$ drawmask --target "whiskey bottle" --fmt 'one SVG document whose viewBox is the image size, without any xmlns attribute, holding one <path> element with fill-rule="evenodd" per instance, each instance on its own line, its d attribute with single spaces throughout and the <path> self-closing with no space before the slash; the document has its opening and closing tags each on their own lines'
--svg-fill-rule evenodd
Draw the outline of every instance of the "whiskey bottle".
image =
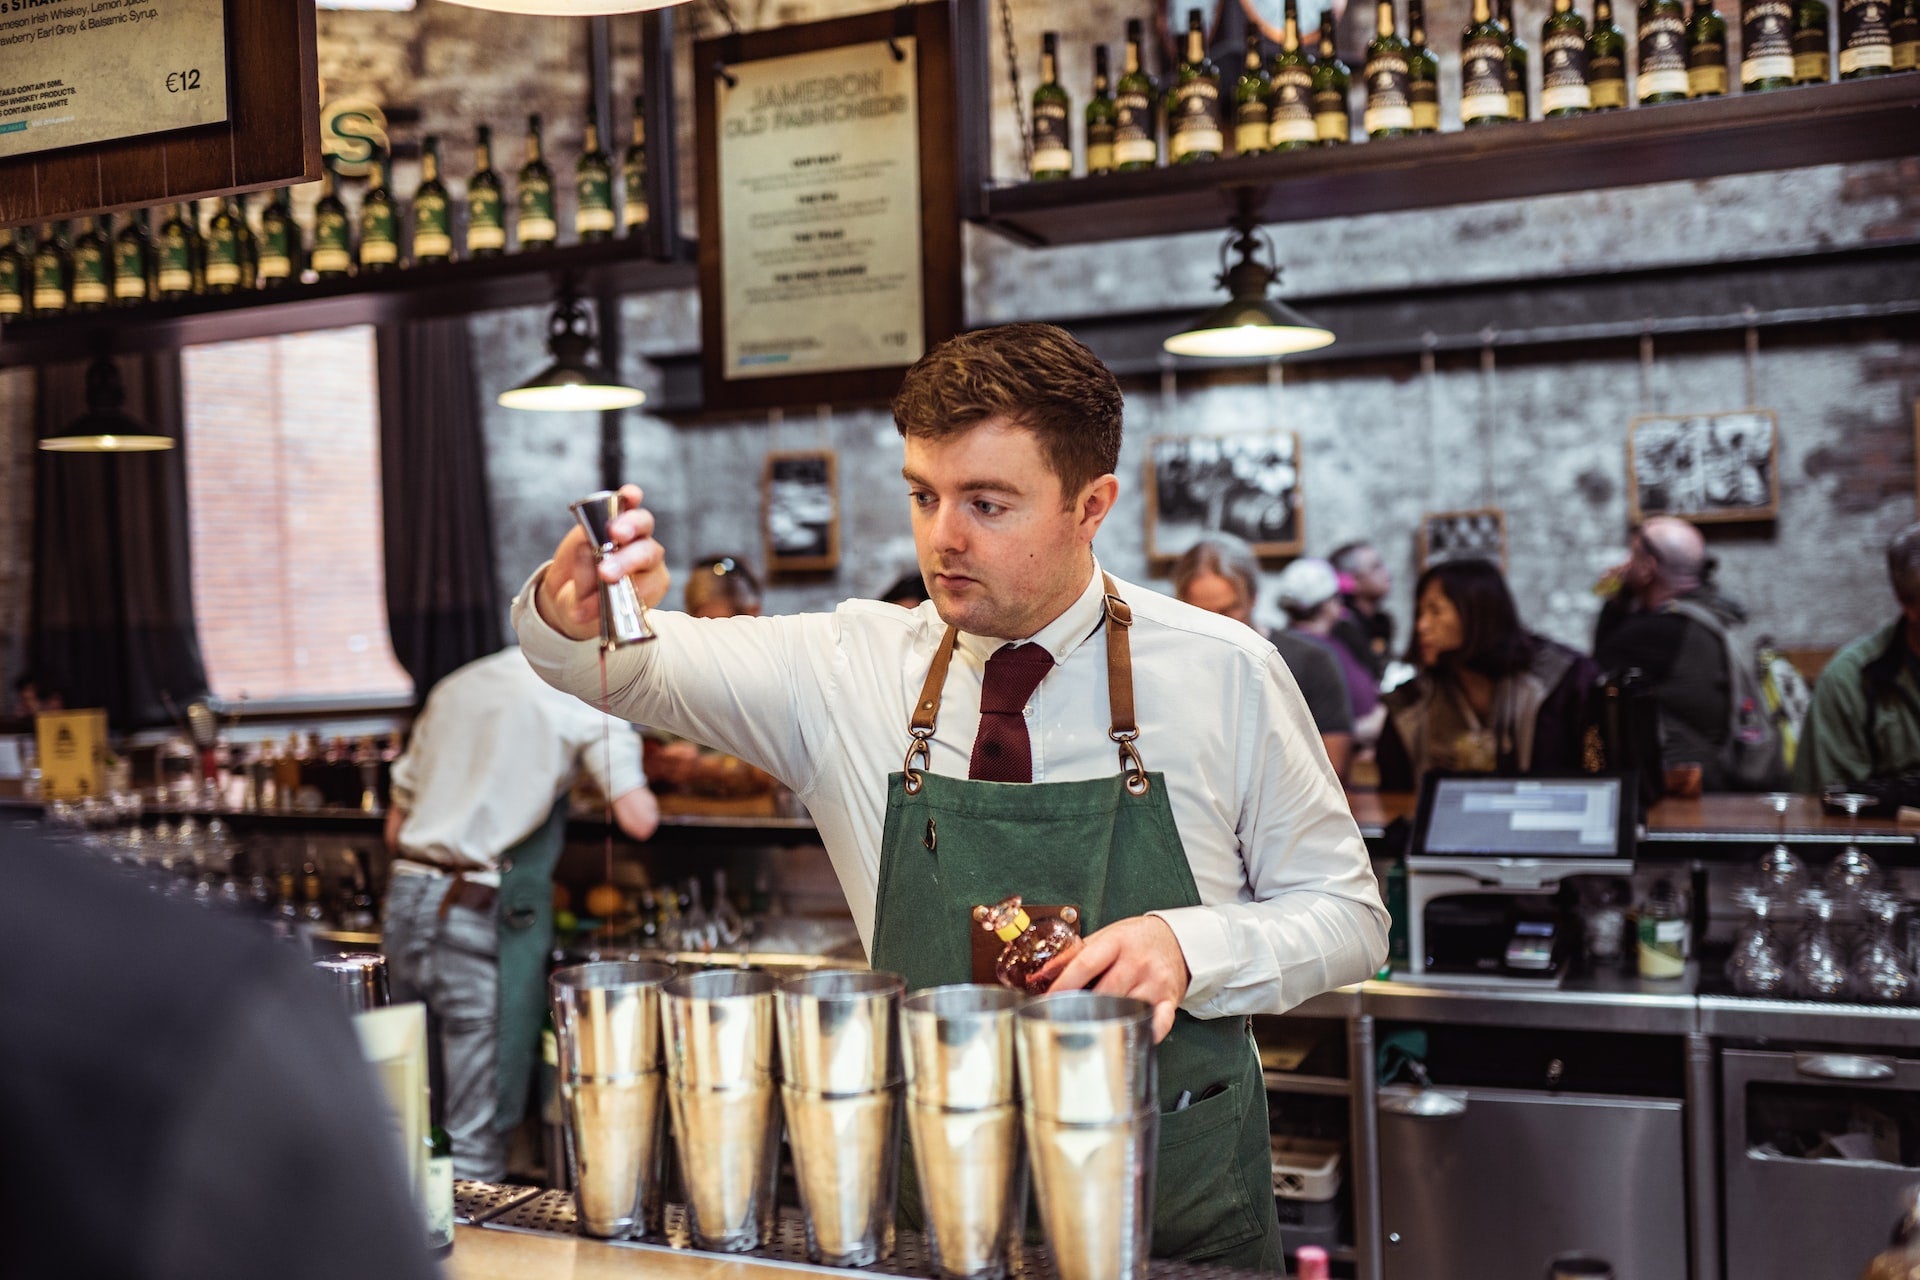
<svg viewBox="0 0 1920 1280">
<path fill-rule="evenodd" d="M 575 196 L 575 234 L 579 243 L 609 240 L 616 231 L 616 217 L 612 201 L 610 156 L 602 148 L 597 116 L 590 110 L 585 126 L 584 147 L 576 167 Z"/>
<path fill-rule="evenodd" d="M 1595 16 L 1587 47 L 1588 82 L 1592 110 L 1599 112 L 1626 108 L 1628 100 L 1625 56 L 1626 44 L 1623 33 L 1614 20 L 1611 0 L 1595 0 Z"/>
<path fill-rule="evenodd" d="M 1680 0 L 1640 0 L 1638 19 L 1638 104 L 1642 106 L 1685 100 L 1689 87 L 1686 16 Z"/>
<path fill-rule="evenodd" d="M 1043 994 L 1052 982 L 1037 976 L 1055 957 L 1071 955 L 1083 942 L 1070 926 L 1077 915 L 1072 907 L 1064 908 L 1060 916 L 1043 917 L 1037 923 L 1024 911 L 1021 897 L 1016 895 L 991 906 L 975 906 L 972 914 L 980 927 L 1000 939 L 1004 945 L 995 963 L 995 978 L 1001 985 L 1028 994 Z"/>
<path fill-rule="evenodd" d="M 352 267 L 351 236 L 346 209 L 336 190 L 336 182 L 332 169 L 323 165 L 321 196 L 315 205 L 313 243 L 310 265 L 321 280 L 336 280 L 348 277 Z"/>
<path fill-rule="evenodd" d="M 1111 173 L 1115 167 L 1115 139 L 1117 108 L 1111 87 L 1108 48 L 1103 44 L 1094 48 L 1095 66 L 1093 89 L 1084 113 L 1086 136 L 1086 168 L 1089 175 Z"/>
<path fill-rule="evenodd" d="M 1495 15 L 1496 22 L 1501 26 L 1505 39 L 1505 82 L 1508 101 L 1508 115 L 1511 120 L 1524 122 L 1531 118 L 1531 109 L 1529 71 L 1529 48 L 1520 37 L 1512 14 L 1512 0 L 1498 0 Z"/>
<path fill-rule="evenodd" d="M 109 304 L 112 294 L 112 276 L 111 217 L 97 215 L 76 239 L 73 246 L 73 268 L 71 294 L 72 305 L 77 310 L 89 311 L 102 309 Z"/>
<path fill-rule="evenodd" d="M 175 203 L 169 216 L 163 223 L 159 234 L 157 284 L 159 296 L 163 298 L 179 298 L 192 296 L 195 291 L 193 233 L 188 221 L 185 203 Z"/>
<path fill-rule="evenodd" d="M 1794 80 L 1793 11 L 1790 0 L 1741 0 L 1742 52 L 1740 78 L 1743 92 L 1763 92 L 1790 87 Z M 1825 54 L 1825 34 L 1823 22 L 1821 52 Z"/>
<path fill-rule="evenodd" d="M 1350 70 L 1337 53 L 1334 10 L 1330 6 L 1323 11 L 1319 31 L 1318 56 L 1312 64 L 1312 104 L 1317 138 L 1321 146 L 1347 145 L 1351 137 L 1349 94 L 1351 85 Z"/>
<path fill-rule="evenodd" d="M 1410 69 L 1407 43 L 1396 33 L 1393 0 L 1377 0 L 1376 37 L 1369 43 L 1364 71 L 1366 95 L 1363 128 L 1370 140 L 1407 135 L 1413 129 L 1413 116 L 1410 98 Z"/>
<path fill-rule="evenodd" d="M 527 158 L 518 175 L 516 231 L 518 246 L 522 251 L 552 248 L 556 239 L 555 200 L 551 172 L 542 156 L 542 119 L 538 113 L 529 116 L 526 152 Z"/>
<path fill-rule="evenodd" d="M 1258 155 L 1268 150 L 1269 117 L 1272 86 L 1265 64 L 1261 35 L 1257 27 L 1248 30 L 1242 71 L 1234 87 L 1234 152 L 1239 155 Z"/>
<path fill-rule="evenodd" d="M 1890 0 L 1840 0 L 1839 71 L 1841 80 L 1846 80 L 1891 73 L 1893 67 Z"/>
<path fill-rule="evenodd" d="M 1143 22 L 1139 19 L 1129 19 L 1123 70 L 1116 92 L 1115 154 L 1116 169 L 1123 172 L 1154 168 L 1159 160 L 1158 135 L 1158 88 L 1142 63 Z"/>
<path fill-rule="evenodd" d="M 1417 134 L 1438 133 L 1440 120 L 1439 97 L 1439 65 L 1437 57 L 1428 46 L 1423 0 L 1409 0 L 1409 96 L 1413 132 Z"/>
<path fill-rule="evenodd" d="M 1463 126 L 1470 128 L 1502 122 L 1510 119 L 1510 100 L 1507 93 L 1506 41 L 1503 30 L 1494 21 L 1489 0 L 1474 0 L 1471 20 L 1463 33 L 1461 58 L 1462 76 L 1461 117 Z"/>
<path fill-rule="evenodd" d="M 241 270 L 241 290 L 251 291 L 258 288 L 259 244 L 251 225 L 245 196 L 234 197 L 238 225 L 237 232 Z"/>
<path fill-rule="evenodd" d="M 1830 12 L 1824 0 L 1797 0 L 1794 6 L 1793 35 L 1793 83 L 1797 85 L 1830 82 L 1832 73 L 1829 45 L 1830 27 Z"/>
<path fill-rule="evenodd" d="M 1542 30 L 1542 109 L 1544 119 L 1582 114 L 1591 108 L 1591 95 L 1588 83 L 1588 35 L 1585 23 L 1573 7 L 1572 0 L 1555 0 L 1553 11 L 1545 21 Z"/>
<path fill-rule="evenodd" d="M 16 228 L 0 229 L 0 317 L 19 316 L 27 313 L 29 296 L 31 291 L 31 264 L 29 256 L 23 252 L 18 243 L 21 232 Z"/>
<path fill-rule="evenodd" d="M 414 194 L 411 211 L 412 228 L 411 257 L 415 264 L 443 263 L 451 260 L 453 252 L 451 199 L 440 176 L 439 137 L 430 134 L 423 141 L 421 180 Z"/>
<path fill-rule="evenodd" d="M 62 222 L 42 223 L 33 258 L 32 275 L 32 307 L 37 314 L 56 314 L 66 311 L 70 303 L 73 272 L 73 258 L 67 239 L 67 223 Z"/>
<path fill-rule="evenodd" d="M 1729 86 L 1725 19 L 1713 5 L 1713 0 L 1695 0 L 1688 25 L 1688 98 L 1711 98 L 1725 95 Z"/>
<path fill-rule="evenodd" d="M 467 215 L 466 248 L 468 257 L 477 258 L 497 256 L 505 250 L 506 228 L 502 187 L 499 176 L 492 166 L 490 126 L 482 124 L 477 131 L 475 172 L 467 184 Z"/>
<path fill-rule="evenodd" d="M 260 223 L 258 277 L 261 288 L 272 288 L 286 284 L 297 277 L 300 269 L 301 233 L 288 202 L 287 188 L 283 187 L 273 191 L 261 212 Z"/>
<path fill-rule="evenodd" d="M 1037 181 L 1063 179 L 1071 176 L 1073 165 L 1070 130 L 1070 97 L 1058 80 L 1058 38 L 1056 32 L 1043 33 L 1040 80 L 1031 98 L 1031 148 L 1030 179 Z"/>
<path fill-rule="evenodd" d="M 1185 40 L 1185 55 L 1178 66 L 1168 109 L 1169 153 L 1173 163 L 1178 164 L 1218 160 L 1225 148 L 1219 70 L 1207 55 L 1204 21 L 1200 9 L 1190 9 Z"/>
<path fill-rule="evenodd" d="M 133 212 L 114 238 L 113 297 L 118 304 L 128 305 L 148 301 L 152 295 L 153 248 L 148 229 L 150 211 L 143 208 Z"/>
<path fill-rule="evenodd" d="M 651 222 L 648 196 L 645 134 L 644 97 L 636 95 L 633 100 L 632 133 L 623 160 L 623 215 L 626 234 L 632 236 L 643 234 Z"/>
<path fill-rule="evenodd" d="M 1318 137 L 1312 110 L 1312 59 L 1302 46 L 1295 0 L 1285 0 L 1282 43 L 1270 66 L 1273 93 L 1269 121 L 1269 149 L 1276 151 L 1289 151 L 1318 146 Z"/>
<path fill-rule="evenodd" d="M 192 291 L 195 295 L 205 294 L 206 242 L 204 227 L 207 217 L 203 201 L 195 201 L 188 204 L 186 220 L 193 280 Z"/>
<path fill-rule="evenodd" d="M 361 273 L 375 273 L 391 270 L 399 266 L 399 218 L 389 184 L 389 163 L 384 156 L 377 154 L 372 158 L 368 189 L 362 200 L 358 215 L 359 231 L 358 262 Z"/>
<path fill-rule="evenodd" d="M 1892 67 L 1895 72 L 1910 72 L 1920 68 L 1920 5 L 1914 0 L 1893 0 L 1893 12 L 1889 26 L 1892 50 Z"/>
<path fill-rule="evenodd" d="M 222 199 L 209 223 L 206 241 L 205 283 L 207 292 L 215 294 L 232 294 L 241 288 L 242 260 L 238 225 L 230 201 Z"/>
</svg>

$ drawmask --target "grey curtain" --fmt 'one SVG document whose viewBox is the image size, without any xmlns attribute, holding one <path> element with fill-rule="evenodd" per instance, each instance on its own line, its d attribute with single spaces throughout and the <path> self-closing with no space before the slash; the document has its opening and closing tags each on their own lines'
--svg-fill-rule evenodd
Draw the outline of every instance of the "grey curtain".
<svg viewBox="0 0 1920 1280">
<path fill-rule="evenodd" d="M 396 657 L 414 680 L 417 702 L 423 702 L 435 682 L 461 665 L 498 650 L 504 642 L 478 402 L 466 322 L 458 317 L 381 326 L 378 341 L 386 592 L 390 633 Z"/>
<path fill-rule="evenodd" d="M 193 615 L 184 442 L 173 450 L 153 453 L 100 454 L 36 452 L 35 564 L 31 667 L 74 708 L 103 707 L 112 726 L 125 730 L 173 723 L 166 700 L 182 707 L 208 688 Z M 183 440 L 180 361 L 177 352 L 168 351 L 118 359 L 126 394 L 125 411 L 160 433 Z M 36 418 L 41 435 L 59 431 L 86 411 L 86 362 L 42 366 L 37 377 Z"/>
</svg>

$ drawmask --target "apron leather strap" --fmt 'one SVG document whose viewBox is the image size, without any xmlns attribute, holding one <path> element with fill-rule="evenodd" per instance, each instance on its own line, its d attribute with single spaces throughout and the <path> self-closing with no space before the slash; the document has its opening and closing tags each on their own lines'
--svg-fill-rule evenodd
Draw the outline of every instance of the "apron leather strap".
<svg viewBox="0 0 1920 1280">
<path fill-rule="evenodd" d="M 958 636 L 957 628 L 949 625 L 937 650 L 917 702 L 910 726 L 911 741 L 903 764 L 904 784 L 908 794 L 918 794 L 923 784 L 921 769 L 928 767 L 930 756 L 929 743 L 935 731 L 944 685 Z M 916 755 L 919 759 L 919 767 L 914 766 Z"/>
</svg>

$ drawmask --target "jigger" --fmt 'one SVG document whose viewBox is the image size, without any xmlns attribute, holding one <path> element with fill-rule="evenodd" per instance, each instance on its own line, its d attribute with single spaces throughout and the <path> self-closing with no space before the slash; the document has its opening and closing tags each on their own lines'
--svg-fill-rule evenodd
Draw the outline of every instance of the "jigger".
<svg viewBox="0 0 1920 1280">
<path fill-rule="evenodd" d="M 668 965 L 640 962 L 597 962 L 556 969 L 549 984 L 558 1051 L 559 1084 L 572 1155 L 577 1216 L 583 1233 L 600 1238 L 635 1238 L 659 1231 L 661 1220 L 664 1079 L 661 1048 L 660 989 L 675 973 Z"/>
<path fill-rule="evenodd" d="M 662 989 L 669 1097 L 680 1167 L 688 1198 L 690 1232 L 699 1248 L 743 1253 L 763 1246 L 772 1239 L 781 1120 L 774 1071 L 774 980 L 761 971 L 716 970 L 683 975 Z"/>
<path fill-rule="evenodd" d="M 601 648 L 605 652 L 657 638 L 647 621 L 645 604 L 629 577 L 622 576 L 614 582 L 599 581 Z M 617 549 L 610 531 L 610 523 L 622 510 L 620 497 L 615 491 L 599 490 L 569 505 L 570 509 L 586 534 L 597 563 Z"/>
</svg>

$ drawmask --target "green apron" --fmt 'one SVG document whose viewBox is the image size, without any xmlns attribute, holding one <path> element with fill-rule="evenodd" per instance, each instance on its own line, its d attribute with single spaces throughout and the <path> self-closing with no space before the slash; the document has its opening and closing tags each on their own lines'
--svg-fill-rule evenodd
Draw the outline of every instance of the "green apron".
<svg viewBox="0 0 1920 1280">
<path fill-rule="evenodd" d="M 493 1128 L 502 1133 L 517 1126 L 525 1115 L 540 1033 L 547 1010 L 546 975 L 553 935 L 552 876 L 564 846 L 568 799 L 563 795 L 541 826 L 504 853 L 496 911 L 498 943 L 498 1040 L 496 1056 L 497 1103 Z"/>
<path fill-rule="evenodd" d="M 1163 774 L 1146 772 L 1134 747 L 1130 653 L 1126 633 L 1132 615 L 1108 578 L 1105 585 L 1111 733 L 1125 771 L 1107 780 L 1036 784 L 982 782 L 934 775 L 923 770 L 957 633 L 949 627 L 917 705 L 905 768 L 890 775 L 871 957 L 874 968 L 903 974 L 908 990 L 971 981 L 971 908 L 1018 893 L 1030 901 L 1077 905 L 1086 932 L 1155 910 L 1202 905 L 1174 823 Z M 1245 1269 L 1285 1269 L 1272 1191 L 1267 1102 L 1260 1065 L 1246 1018 L 1196 1019 L 1182 1010 L 1158 1050 L 1161 1115 L 1152 1250 L 1156 1256 L 1209 1261 Z"/>
</svg>

